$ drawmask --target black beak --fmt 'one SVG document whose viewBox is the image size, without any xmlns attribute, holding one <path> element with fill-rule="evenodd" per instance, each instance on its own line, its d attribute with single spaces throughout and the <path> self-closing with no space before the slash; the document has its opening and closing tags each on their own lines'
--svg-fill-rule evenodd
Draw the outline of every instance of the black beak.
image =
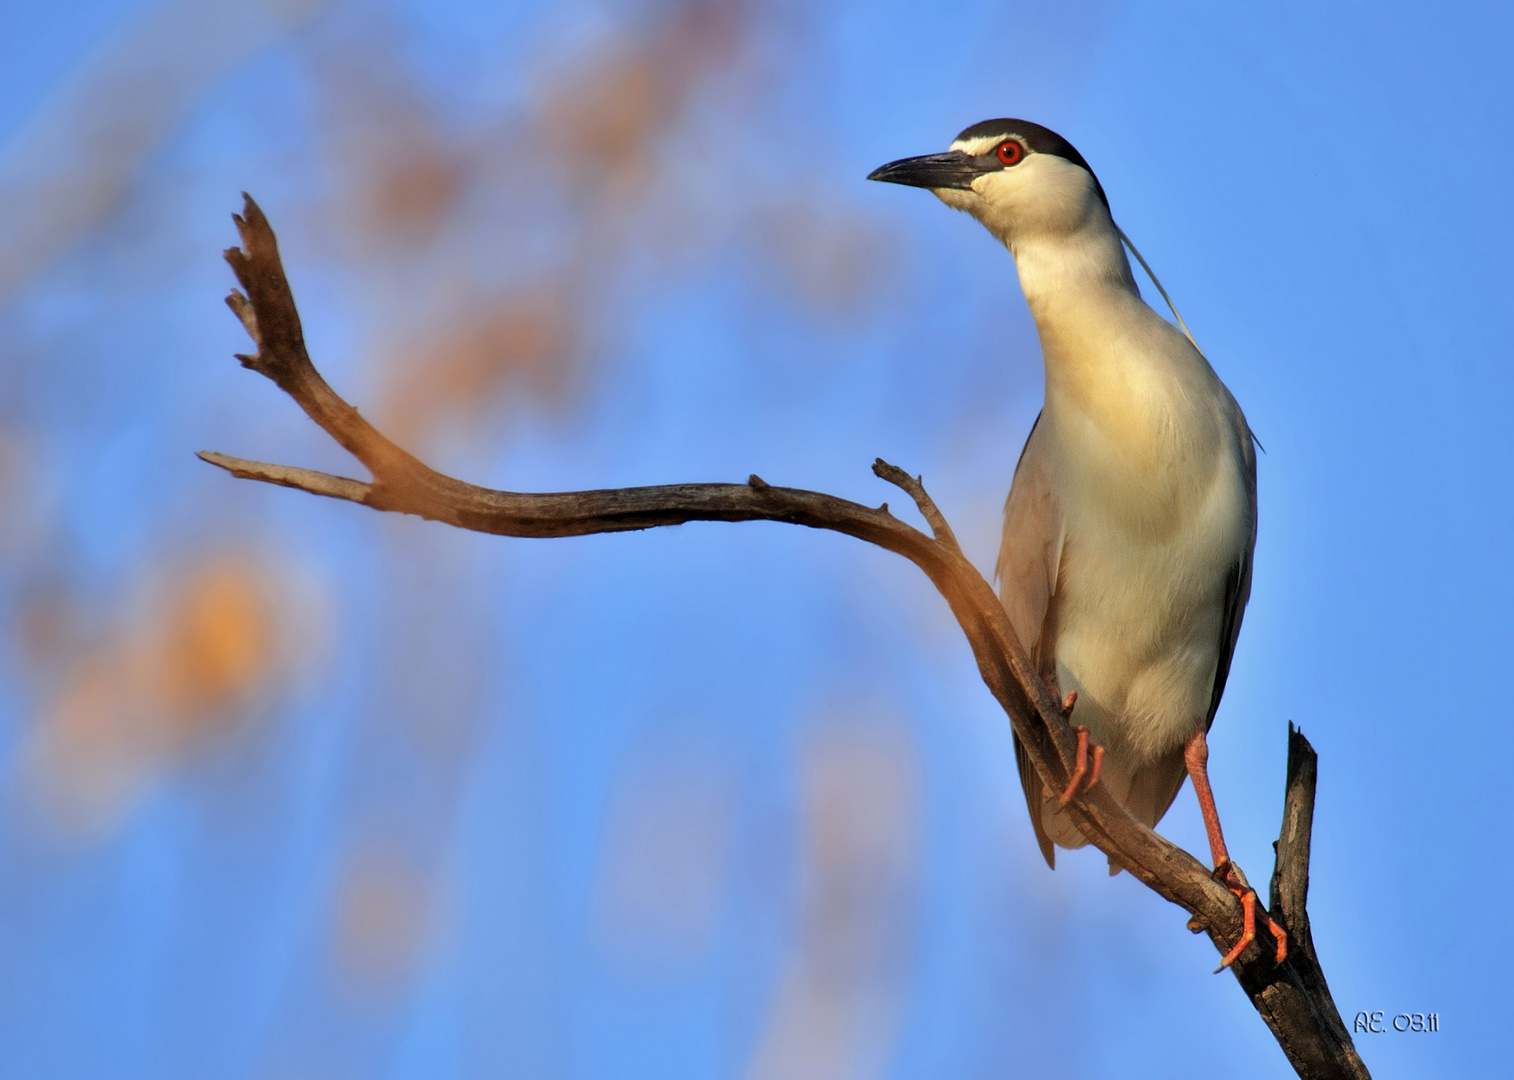
<svg viewBox="0 0 1514 1080">
<path fill-rule="evenodd" d="M 990 170 L 983 167 L 981 159 L 971 157 L 960 151 L 942 153 L 902 159 L 884 165 L 870 173 L 866 179 L 931 189 L 969 189 L 973 180 Z M 994 161 L 993 169 L 1000 168 L 998 161 Z"/>
</svg>

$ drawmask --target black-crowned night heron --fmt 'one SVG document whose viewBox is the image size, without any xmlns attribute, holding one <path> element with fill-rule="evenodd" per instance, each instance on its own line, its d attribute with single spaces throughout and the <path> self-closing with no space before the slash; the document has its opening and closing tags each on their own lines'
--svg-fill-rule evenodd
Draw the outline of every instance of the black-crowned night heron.
<svg viewBox="0 0 1514 1080">
<path fill-rule="evenodd" d="M 1080 735 L 1079 774 L 1058 798 L 1047 792 L 1016 737 L 1015 754 L 1034 830 L 1047 864 L 1054 866 L 1055 846 L 1074 848 L 1087 843 L 1063 808 L 1080 783 L 1102 782 L 1138 819 L 1154 827 L 1190 776 L 1202 810 L 1216 870 L 1244 900 L 1248 932 L 1221 964 L 1229 965 L 1252 938 L 1255 898 L 1229 860 L 1207 775 L 1206 735 L 1220 701 L 1250 590 L 1256 525 L 1256 466 L 1252 435 L 1239 405 L 1191 340 L 1149 307 L 1140 296 L 1104 191 L 1083 157 L 1062 136 L 1028 121 L 998 118 L 968 127 L 945 153 L 897 160 L 872 172 L 870 179 L 930 189 L 946 204 L 975 216 L 1011 252 L 1043 347 L 1046 401 L 1020 455 L 1006 506 L 998 566 L 1002 600 L 1018 635 L 1053 693 L 1063 694 Z"/>
</svg>

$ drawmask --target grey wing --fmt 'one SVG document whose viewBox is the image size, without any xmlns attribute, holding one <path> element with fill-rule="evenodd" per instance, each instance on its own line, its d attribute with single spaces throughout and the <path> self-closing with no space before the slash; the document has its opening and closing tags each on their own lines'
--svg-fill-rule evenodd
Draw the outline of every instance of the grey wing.
<svg viewBox="0 0 1514 1080">
<path fill-rule="evenodd" d="M 1003 534 L 996 568 L 1002 603 L 1021 642 L 1041 675 L 1055 672 L 1055 596 L 1063 545 L 1063 523 L 1047 461 L 1044 441 L 1038 441 L 1039 415 L 1022 450 L 1005 508 Z M 1042 824 L 1042 782 L 1017 734 L 1013 744 L 1018 771 L 1038 845 L 1048 865 L 1054 867 L 1055 849 Z"/>
<path fill-rule="evenodd" d="M 1249 534 L 1241 557 L 1231 570 L 1227 579 L 1217 665 L 1206 724 L 1206 732 L 1211 727 L 1227 681 L 1244 611 L 1251 590 L 1255 540 L 1257 531 L 1256 464 L 1253 436 L 1239 408 L 1235 406 L 1236 435 L 1240 442 L 1249 513 Z"/>
</svg>

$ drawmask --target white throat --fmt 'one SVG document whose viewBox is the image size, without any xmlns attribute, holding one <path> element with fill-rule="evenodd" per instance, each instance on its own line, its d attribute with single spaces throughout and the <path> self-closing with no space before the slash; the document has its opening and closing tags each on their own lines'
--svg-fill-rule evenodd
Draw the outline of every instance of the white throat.
<svg viewBox="0 0 1514 1080">
<path fill-rule="evenodd" d="M 1175 363 L 1184 368 L 1208 368 L 1183 338 L 1143 301 L 1117 231 L 1102 206 L 1071 232 L 1017 230 L 1005 241 L 1015 258 L 1020 282 L 1040 337 L 1045 365 L 1048 402 L 1078 400 L 1082 408 L 1127 408 L 1112 399 L 1094 406 L 1094 398 L 1124 397 L 1136 370 Z"/>
<path fill-rule="evenodd" d="M 1045 319 L 1056 319 L 1086 305 L 1100 306 L 1112 302 L 1123 304 L 1133 297 L 1139 301 L 1139 289 L 1118 235 L 1107 214 L 1090 215 L 1079 229 L 1071 234 L 1021 233 L 1004 238 L 1015 259 L 1022 289 L 1038 326 Z"/>
</svg>

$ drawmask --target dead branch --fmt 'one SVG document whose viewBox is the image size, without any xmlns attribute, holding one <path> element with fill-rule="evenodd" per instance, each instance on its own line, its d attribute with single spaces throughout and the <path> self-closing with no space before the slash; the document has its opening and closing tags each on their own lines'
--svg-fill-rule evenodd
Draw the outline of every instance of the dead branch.
<svg viewBox="0 0 1514 1080">
<path fill-rule="evenodd" d="M 256 344 L 256 353 L 238 356 L 244 365 L 271 379 L 373 475 L 370 482 L 203 452 L 201 458 L 239 476 L 502 536 L 553 537 L 642 529 L 693 521 L 778 521 L 844 533 L 902 555 L 924 571 L 952 608 L 971 646 L 983 679 L 1001 705 L 1050 791 L 1065 789 L 1073 768 L 1077 740 L 1060 707 L 1034 672 L 992 587 L 962 553 L 951 530 L 919 479 L 879 459 L 873 472 L 909 493 L 933 531 L 929 536 L 891 515 L 886 504 L 876 509 L 821 493 L 769 485 L 754 475 L 744 484 L 687 484 L 528 495 L 479 487 L 436 472 L 390 441 L 331 389 L 312 364 L 272 229 L 256 203 L 246 194 L 244 212 L 235 219 L 243 244 L 224 253 L 246 293 L 234 290 L 226 299 Z M 1315 955 L 1304 908 L 1315 775 L 1315 754 L 1290 727 L 1289 788 L 1270 905 L 1290 936 L 1288 960 L 1274 964 L 1275 945 L 1258 913 L 1257 939 L 1230 968 L 1301 1077 L 1311 1080 L 1368 1077 L 1333 1003 Z M 1135 820 L 1102 784 L 1074 798 L 1068 808 L 1083 835 L 1143 883 L 1191 914 L 1191 925 L 1206 932 L 1222 954 L 1241 936 L 1241 904 L 1198 860 Z"/>
</svg>

